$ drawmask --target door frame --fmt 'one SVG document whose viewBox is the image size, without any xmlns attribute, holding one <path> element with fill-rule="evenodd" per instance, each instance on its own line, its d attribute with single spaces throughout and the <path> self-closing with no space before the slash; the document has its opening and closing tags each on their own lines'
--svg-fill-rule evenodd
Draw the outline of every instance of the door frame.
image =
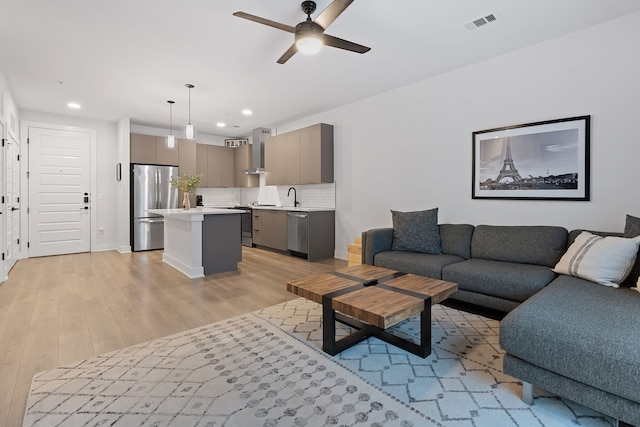
<svg viewBox="0 0 640 427">
<path fill-rule="evenodd" d="M 2 147 L 0 147 L 0 172 L 2 176 L 0 179 L 0 196 L 6 199 L 5 182 L 6 168 L 5 170 L 6 158 L 6 145 L 4 142 L 8 137 L 7 128 L 5 123 L 3 120 L 2 115 L 0 115 L 0 138 L 3 142 Z M 0 252 L 4 253 L 6 246 L 6 223 L 7 219 L 6 210 L 6 203 L 0 203 Z M 8 272 L 6 266 L 7 262 L 3 256 L 0 260 L 0 283 L 4 282 L 8 277 Z M 3 100 L 0 92 L 0 102 Z"/>
<path fill-rule="evenodd" d="M 29 188 L 28 173 L 30 169 L 28 142 L 29 128 L 41 128 L 65 131 L 88 133 L 90 137 L 90 206 L 90 251 L 93 252 L 98 240 L 97 237 L 97 181 L 96 177 L 97 163 L 97 158 L 96 154 L 97 146 L 97 129 L 30 121 L 21 121 L 20 130 L 21 152 L 21 158 L 25 160 L 26 169 L 21 171 L 21 200 L 26 200 L 28 205 L 29 195 Z M 29 241 L 29 226 L 28 207 L 22 210 L 21 223 L 21 235 Z M 20 258 L 28 258 L 29 254 L 28 245 L 21 245 L 21 251 Z"/>
</svg>

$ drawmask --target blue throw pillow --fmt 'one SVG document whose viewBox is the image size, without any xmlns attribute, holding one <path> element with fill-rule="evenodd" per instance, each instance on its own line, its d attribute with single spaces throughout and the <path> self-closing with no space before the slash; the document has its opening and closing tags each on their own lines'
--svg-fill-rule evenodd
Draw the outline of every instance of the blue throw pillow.
<svg viewBox="0 0 640 427">
<path fill-rule="evenodd" d="M 392 250 L 436 254 L 441 254 L 441 244 L 438 223 L 438 208 L 434 208 L 429 210 L 408 212 L 402 212 L 391 210 L 393 225 L 393 231 Z"/>
</svg>

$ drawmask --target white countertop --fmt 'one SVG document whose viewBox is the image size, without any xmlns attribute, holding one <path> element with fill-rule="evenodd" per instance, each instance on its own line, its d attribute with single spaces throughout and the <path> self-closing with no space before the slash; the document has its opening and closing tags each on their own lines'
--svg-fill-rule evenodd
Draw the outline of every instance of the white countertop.
<svg viewBox="0 0 640 427">
<path fill-rule="evenodd" d="M 200 207 L 196 207 L 188 210 L 182 209 L 148 209 L 147 212 L 160 215 L 167 216 L 182 216 L 205 215 L 213 215 L 236 214 L 242 214 L 246 211 L 236 209 L 218 208 Z"/>
<path fill-rule="evenodd" d="M 315 207 L 306 207 L 300 206 L 296 207 L 290 206 L 247 206 L 253 209 L 262 210 L 270 210 L 293 211 L 303 212 L 320 211 L 335 211 L 335 208 Z M 231 208 L 236 205 L 226 206 L 213 206 L 205 205 L 204 208 L 209 209 L 226 209 Z"/>
<path fill-rule="evenodd" d="M 296 207 L 290 206 L 283 206 L 279 207 L 275 206 L 253 206 L 252 209 L 267 210 L 295 211 L 300 212 L 324 211 L 335 211 L 335 209 L 333 208 L 307 207 L 300 206 Z"/>
</svg>

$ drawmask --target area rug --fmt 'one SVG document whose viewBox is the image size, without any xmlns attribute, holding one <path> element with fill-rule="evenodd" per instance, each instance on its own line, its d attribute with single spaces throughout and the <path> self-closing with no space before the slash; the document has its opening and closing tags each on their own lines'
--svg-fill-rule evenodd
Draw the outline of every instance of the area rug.
<svg viewBox="0 0 640 427">
<path fill-rule="evenodd" d="M 498 322 L 438 305 L 433 307 L 432 354 L 424 360 L 372 337 L 332 358 L 320 350 L 322 335 L 320 305 L 301 299 L 297 299 L 252 313 L 39 373 L 33 378 L 23 426 L 227 426 L 444 426 L 448 427 L 477 426 L 611 426 L 612 420 L 578 405 L 537 391 L 534 405 L 528 406 L 521 402 L 519 381 L 501 373 L 502 353 L 498 345 Z M 414 339 L 420 327 L 416 318 L 395 327 L 395 333 Z M 349 333 L 348 329 L 340 328 L 339 335 Z"/>
</svg>

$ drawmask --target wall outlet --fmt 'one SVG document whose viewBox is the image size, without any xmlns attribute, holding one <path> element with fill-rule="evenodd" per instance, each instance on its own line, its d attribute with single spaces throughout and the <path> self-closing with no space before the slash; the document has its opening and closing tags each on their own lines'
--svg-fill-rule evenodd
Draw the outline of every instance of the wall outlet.
<svg viewBox="0 0 640 427">
<path fill-rule="evenodd" d="M 104 234 L 104 227 L 100 226 L 98 228 L 98 233 L 100 234 Z"/>
</svg>

